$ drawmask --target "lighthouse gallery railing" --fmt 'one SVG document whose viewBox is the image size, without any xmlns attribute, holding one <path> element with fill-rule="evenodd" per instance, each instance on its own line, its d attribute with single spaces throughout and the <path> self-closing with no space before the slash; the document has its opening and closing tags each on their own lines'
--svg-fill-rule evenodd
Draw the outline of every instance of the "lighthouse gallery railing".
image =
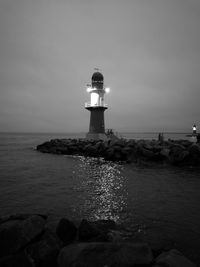
<svg viewBox="0 0 200 267">
<path fill-rule="evenodd" d="M 85 108 L 90 107 L 108 107 L 108 105 L 106 104 L 101 104 L 103 103 L 99 104 L 92 104 L 88 102 L 86 103 L 85 104 Z"/>
</svg>

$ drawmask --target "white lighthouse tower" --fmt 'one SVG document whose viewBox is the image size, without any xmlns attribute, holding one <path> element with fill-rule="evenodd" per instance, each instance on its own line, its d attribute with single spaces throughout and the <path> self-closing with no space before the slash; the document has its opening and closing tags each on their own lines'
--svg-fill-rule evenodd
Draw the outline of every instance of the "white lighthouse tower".
<svg viewBox="0 0 200 267">
<path fill-rule="evenodd" d="M 106 103 L 105 105 L 104 98 L 104 94 L 109 92 L 109 88 L 104 88 L 104 78 L 102 74 L 98 71 L 97 71 L 93 73 L 91 80 L 91 85 L 88 85 L 87 90 L 87 91 L 90 95 L 90 101 L 85 104 L 85 108 L 90 111 L 90 120 L 89 131 L 86 135 L 87 140 L 88 139 L 92 139 L 97 140 L 99 139 L 104 140 L 108 139 L 105 133 L 104 112 L 108 107 Z"/>
</svg>

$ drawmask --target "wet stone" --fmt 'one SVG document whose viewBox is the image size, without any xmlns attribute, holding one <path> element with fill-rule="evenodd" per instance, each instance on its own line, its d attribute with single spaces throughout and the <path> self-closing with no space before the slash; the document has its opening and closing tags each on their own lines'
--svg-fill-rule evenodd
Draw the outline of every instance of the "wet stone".
<svg viewBox="0 0 200 267">
<path fill-rule="evenodd" d="M 8 255 L 14 253 L 18 251 L 39 235 L 41 234 L 44 229 L 45 221 L 41 216 L 34 215 L 25 220 L 10 220 L 0 225 L 0 257 Z"/>
<path fill-rule="evenodd" d="M 72 242 L 76 239 L 77 229 L 73 222 L 65 218 L 62 218 L 59 222 L 56 229 L 56 232 L 58 236 L 64 243 L 64 244 L 68 244 Z"/>
<path fill-rule="evenodd" d="M 118 243 L 81 243 L 68 246 L 63 248 L 60 253 L 58 257 L 58 267 L 100 267 L 104 266 L 115 267 L 123 267 L 142 266 L 147 265 L 151 263 L 153 259 L 151 250 L 147 244 L 139 243 L 141 244 L 126 243 L 122 243 L 116 242 Z"/>
</svg>

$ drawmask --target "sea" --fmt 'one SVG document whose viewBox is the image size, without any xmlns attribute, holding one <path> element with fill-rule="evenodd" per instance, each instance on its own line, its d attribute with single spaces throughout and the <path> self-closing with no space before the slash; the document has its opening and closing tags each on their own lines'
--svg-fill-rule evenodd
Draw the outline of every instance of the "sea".
<svg viewBox="0 0 200 267">
<path fill-rule="evenodd" d="M 185 167 L 183 168 L 164 165 L 146 164 L 128 164 L 106 161 L 100 158 L 87 158 L 80 156 L 66 156 L 41 153 L 36 150 L 36 146 L 48 140 L 55 138 L 83 138 L 86 134 L 80 133 L 0 133 L 0 216 L 19 213 L 55 214 L 78 221 L 84 218 L 89 220 L 110 219 L 125 227 L 126 231 L 121 233 L 123 239 L 137 238 L 142 237 L 150 243 L 155 248 L 171 246 L 178 248 L 182 253 L 200 266 L 200 168 Z M 157 133 L 121 133 L 122 138 L 133 139 L 157 139 Z M 188 139 L 194 142 L 186 133 L 164 133 L 165 139 Z"/>
</svg>

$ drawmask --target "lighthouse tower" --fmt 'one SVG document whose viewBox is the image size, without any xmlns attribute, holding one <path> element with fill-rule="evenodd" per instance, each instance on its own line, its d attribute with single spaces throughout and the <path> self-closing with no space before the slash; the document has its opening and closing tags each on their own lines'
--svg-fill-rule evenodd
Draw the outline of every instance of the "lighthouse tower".
<svg viewBox="0 0 200 267">
<path fill-rule="evenodd" d="M 89 131 L 86 135 L 87 140 L 88 139 L 92 139 L 97 140 L 99 139 L 104 140 L 108 139 L 105 133 L 104 112 L 108 107 L 107 106 L 104 102 L 104 94 L 108 92 L 109 92 L 109 88 L 104 88 L 104 78 L 102 74 L 98 71 L 96 71 L 92 76 L 91 81 L 91 85 L 88 85 L 87 90 L 87 91 L 90 95 L 90 102 L 85 103 L 85 108 L 90 111 L 90 120 Z"/>
</svg>

